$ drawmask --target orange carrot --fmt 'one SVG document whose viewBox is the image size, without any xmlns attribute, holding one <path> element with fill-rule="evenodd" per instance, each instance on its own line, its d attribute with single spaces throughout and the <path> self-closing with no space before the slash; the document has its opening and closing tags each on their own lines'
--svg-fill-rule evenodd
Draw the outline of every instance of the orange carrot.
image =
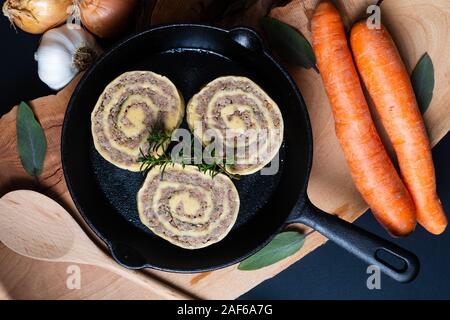
<svg viewBox="0 0 450 320">
<path fill-rule="evenodd" d="M 382 122 L 392 143 L 397 156 L 402 177 L 415 203 L 418 222 L 433 234 L 441 234 L 447 226 L 447 219 L 436 192 L 435 172 L 429 142 L 426 131 L 416 100 L 409 76 L 393 41 L 387 30 L 383 26 L 379 29 L 369 29 L 364 21 L 354 24 L 351 33 L 351 46 L 358 69 L 379 114 Z"/>
<path fill-rule="evenodd" d="M 352 57 L 347 41 L 342 20 L 335 6 L 328 1 L 324 1 L 319 4 L 312 19 L 312 42 L 321 76 L 334 114 L 336 135 L 341 145 L 354 182 L 359 191 L 367 202 L 378 221 L 392 234 L 396 236 L 405 236 L 414 230 L 416 223 L 414 204 L 385 149 L 377 132 L 370 113 Z"/>
</svg>

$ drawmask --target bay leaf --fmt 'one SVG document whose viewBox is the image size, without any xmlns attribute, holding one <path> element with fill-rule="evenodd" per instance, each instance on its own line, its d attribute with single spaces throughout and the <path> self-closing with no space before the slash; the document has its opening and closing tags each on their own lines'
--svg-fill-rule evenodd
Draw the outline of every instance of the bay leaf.
<svg viewBox="0 0 450 320">
<path fill-rule="evenodd" d="M 268 16 L 262 17 L 262 25 L 267 35 L 269 43 L 283 60 L 293 65 L 300 66 L 308 69 L 311 68 L 316 68 L 316 57 L 310 44 L 302 34 L 291 26 L 278 20 Z"/>
<path fill-rule="evenodd" d="M 418 104 L 420 111 L 424 114 L 428 108 L 432 100 L 435 82 L 434 75 L 434 69 L 432 61 L 427 52 L 421 58 L 415 67 L 411 75 L 411 80 Z"/>
<path fill-rule="evenodd" d="M 22 165 L 27 173 L 32 176 L 39 176 L 42 172 L 47 146 L 47 141 L 43 130 L 41 126 L 37 121 L 32 110 L 25 102 L 21 102 L 17 110 L 16 124 L 17 140 L 17 148 Z"/>
<path fill-rule="evenodd" d="M 269 244 L 255 254 L 246 259 L 239 264 L 238 269 L 243 271 L 256 270 L 271 265 L 288 257 L 296 253 L 304 244 L 304 235 L 295 231 L 286 231 L 278 234 L 274 238 Z"/>
</svg>

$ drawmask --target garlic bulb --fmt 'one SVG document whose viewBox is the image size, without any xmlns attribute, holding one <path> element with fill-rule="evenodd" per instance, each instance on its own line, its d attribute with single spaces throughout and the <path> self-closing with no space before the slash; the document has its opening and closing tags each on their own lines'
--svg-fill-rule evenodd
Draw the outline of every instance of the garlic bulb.
<svg viewBox="0 0 450 320">
<path fill-rule="evenodd" d="M 43 36 L 39 48 L 35 54 L 35 58 L 38 63 L 38 70 L 39 78 L 51 88 L 55 90 L 59 90 L 65 86 L 80 72 L 88 68 L 101 52 L 100 48 L 96 43 L 95 38 L 89 33 L 78 25 L 66 24 L 58 28 L 49 30 Z"/>
</svg>

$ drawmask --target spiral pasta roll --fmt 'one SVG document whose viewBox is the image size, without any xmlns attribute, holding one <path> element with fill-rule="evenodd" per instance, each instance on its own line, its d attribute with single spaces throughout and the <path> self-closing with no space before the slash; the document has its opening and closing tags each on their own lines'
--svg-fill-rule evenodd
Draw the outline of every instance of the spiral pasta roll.
<svg viewBox="0 0 450 320">
<path fill-rule="evenodd" d="M 189 126 L 204 145 L 219 141 L 221 153 L 225 159 L 229 173 L 244 175 L 255 173 L 260 170 L 273 159 L 280 148 L 283 140 L 283 133 L 284 125 L 282 116 L 278 106 L 260 87 L 248 78 L 233 76 L 225 76 L 216 79 L 209 83 L 198 93 L 192 97 L 187 106 L 187 119 Z M 232 161 L 227 161 L 230 157 L 230 149 L 232 156 Z"/>
<path fill-rule="evenodd" d="M 184 100 L 175 86 L 168 78 L 149 71 L 134 71 L 122 74 L 108 85 L 101 95 L 91 115 L 91 127 L 95 147 L 102 157 L 118 167 L 132 171 L 139 171 L 140 167 L 139 159 L 141 150 L 146 153 L 149 148 L 148 139 L 150 130 L 156 127 L 170 133 L 179 126 L 184 115 Z M 154 150 L 158 153 L 163 150 Z M 162 149 L 168 146 L 161 146 Z"/>
<path fill-rule="evenodd" d="M 197 167 L 175 164 L 167 166 L 163 174 L 160 167 L 155 167 L 149 171 L 142 187 L 138 192 L 137 201 L 140 219 L 152 232 L 177 246 L 188 249 L 196 249 L 206 247 L 223 239 L 231 229 L 236 220 L 240 203 L 238 193 L 234 185 L 226 175 L 218 174 L 214 178 L 199 171 Z"/>
</svg>

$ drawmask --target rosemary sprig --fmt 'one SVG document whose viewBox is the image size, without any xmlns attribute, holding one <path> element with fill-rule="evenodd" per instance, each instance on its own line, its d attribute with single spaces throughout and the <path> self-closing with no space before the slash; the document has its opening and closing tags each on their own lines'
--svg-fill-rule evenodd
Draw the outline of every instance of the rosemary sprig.
<svg viewBox="0 0 450 320">
<path fill-rule="evenodd" d="M 163 129 L 157 128 L 152 129 L 148 132 L 150 133 L 148 138 L 149 148 L 151 152 L 156 153 L 157 153 L 160 148 L 163 147 L 171 142 L 171 135 L 166 133 Z"/>
<path fill-rule="evenodd" d="M 151 130 L 148 138 L 149 148 L 147 154 L 140 150 L 141 156 L 138 160 L 141 164 L 140 171 L 145 174 L 154 167 L 159 166 L 161 167 L 161 177 L 162 177 L 168 165 L 173 165 L 177 162 L 174 162 L 170 155 L 165 152 L 158 154 L 159 149 L 167 144 L 171 142 L 171 136 L 160 129 L 155 128 Z M 225 166 L 233 164 L 227 161 L 224 166 L 213 154 L 211 158 L 207 159 L 211 161 L 205 162 L 204 158 L 201 163 L 195 163 L 194 158 L 180 154 L 182 161 L 179 163 L 184 167 L 187 165 L 192 165 L 197 167 L 199 171 L 205 174 L 209 174 L 213 178 L 221 173 L 224 174 L 233 179 L 239 179 L 240 176 L 229 172 Z M 194 136 L 192 140 L 193 142 Z"/>
<path fill-rule="evenodd" d="M 220 173 L 224 174 L 233 179 L 239 180 L 240 176 L 239 175 L 230 173 L 226 168 L 226 167 L 216 162 L 211 163 L 213 164 L 208 164 L 204 163 L 200 164 L 195 164 L 202 173 L 208 174 L 213 178 L 219 174 Z"/>
<path fill-rule="evenodd" d="M 169 156 L 165 153 L 159 156 L 160 157 L 155 157 L 152 153 L 144 154 L 142 150 L 140 150 L 141 154 L 141 156 L 138 160 L 138 162 L 141 162 L 140 170 L 144 175 L 149 171 L 156 166 L 161 166 L 161 177 L 163 177 L 164 172 L 167 166 L 167 165 L 171 164 L 174 165 L 174 164 Z"/>
</svg>

